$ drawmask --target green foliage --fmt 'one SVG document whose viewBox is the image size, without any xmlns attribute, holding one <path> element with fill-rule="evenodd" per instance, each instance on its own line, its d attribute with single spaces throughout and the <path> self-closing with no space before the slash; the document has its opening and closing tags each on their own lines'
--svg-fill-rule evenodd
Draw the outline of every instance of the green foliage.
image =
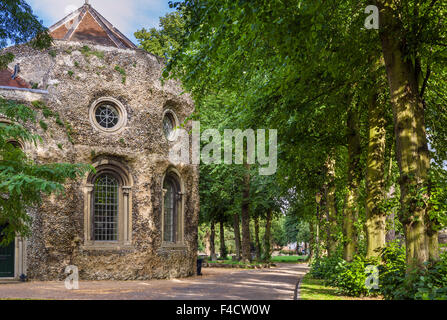
<svg viewBox="0 0 447 320">
<path fill-rule="evenodd" d="M 11 122 L 5 123 L 0 123 L 0 195 L 0 225 L 8 225 L 4 230 L 5 237 L 2 241 L 2 245 L 6 244 L 13 240 L 17 235 L 28 236 L 30 231 L 31 218 L 26 211 L 41 204 L 43 196 L 52 194 L 63 195 L 64 188 L 63 184 L 70 179 L 75 179 L 94 169 L 90 166 L 86 165 L 64 163 L 50 164 L 35 164 L 21 149 L 14 146 L 10 141 L 15 141 L 37 145 L 43 138 L 32 133 L 25 128 L 25 124 L 37 124 L 37 116 L 35 108 L 44 110 L 42 102 L 33 102 L 33 108 L 26 105 L 11 101 L 0 99 L 0 112 Z M 47 124 L 40 119 L 39 123 L 43 128 L 47 128 Z"/>
<path fill-rule="evenodd" d="M 93 55 L 101 59 L 104 59 L 104 52 L 100 51 L 93 50 L 88 46 L 86 45 L 81 48 L 81 53 L 87 58 L 92 55 Z M 67 50 L 67 53 L 71 54 L 71 50 Z"/>
<path fill-rule="evenodd" d="M 165 16 L 160 18 L 160 29 L 152 28 L 149 31 L 144 28 L 134 33 L 135 37 L 140 43 L 140 47 L 149 52 L 162 57 L 168 58 L 170 53 L 179 49 L 183 33 L 184 33 L 184 23 L 182 15 L 177 11 L 175 12 L 166 14 Z"/>
<path fill-rule="evenodd" d="M 27 43 L 33 47 L 39 49 L 48 48 L 52 42 L 47 30 L 33 13 L 31 7 L 23 0 L 10 0 L 6 1 L 2 1 L 0 5 L 1 10 L 0 21 L 0 48 L 3 48 L 10 44 L 16 44 Z M 0 55 L 0 70 L 4 69 L 14 59 L 14 55 L 8 53 Z"/>
<path fill-rule="evenodd" d="M 380 268 L 380 287 L 385 299 L 402 300 L 447 300 L 447 253 L 441 254 L 439 261 L 425 263 L 425 268 L 415 269 L 406 275 L 405 255 L 404 250 L 391 246 L 390 248 L 386 248 L 382 254 L 383 259 L 388 258 Z"/>
<path fill-rule="evenodd" d="M 312 261 L 311 266 L 309 274 L 314 278 L 319 279 L 323 279 L 331 283 L 334 281 L 337 275 L 337 266 L 344 261 L 341 257 L 341 254 L 336 254 L 331 256 L 318 257 Z"/>
<path fill-rule="evenodd" d="M 368 276 L 371 275 L 366 272 L 366 267 L 370 265 L 376 267 L 378 263 L 376 259 L 366 259 L 357 254 L 352 262 L 341 261 L 335 268 L 336 276 L 332 278 L 329 284 L 338 288 L 338 292 L 347 296 L 373 296 L 378 294 L 378 289 L 367 289 L 365 284 Z"/>
<path fill-rule="evenodd" d="M 347 262 L 343 260 L 339 254 L 329 257 L 327 256 L 314 260 L 311 265 L 310 276 L 317 279 L 324 279 L 326 284 L 337 288 L 337 293 L 349 296 L 370 296 L 379 294 L 378 290 L 372 289 L 367 289 L 365 285 L 367 277 L 370 275 L 365 272 L 367 265 L 377 265 L 378 261 L 374 259 L 368 260 L 357 254 L 352 262 Z"/>
<path fill-rule="evenodd" d="M 320 279 L 324 279 L 326 284 L 337 288 L 337 293 L 349 296 L 366 296 L 383 295 L 384 299 L 393 300 L 447 300 L 447 253 L 441 254 L 440 260 L 435 262 L 427 262 L 424 268 L 413 270 L 410 274 L 406 274 L 407 267 L 406 265 L 405 248 L 397 242 L 390 242 L 381 252 L 381 259 L 367 259 L 360 255 L 356 255 L 353 261 L 349 263 L 345 261 L 338 255 L 331 257 L 323 257 L 312 262 L 309 274 L 312 278 Z M 379 271 L 379 289 L 366 289 L 365 282 L 368 276 L 365 270 L 368 265 L 377 266 Z"/>
<path fill-rule="evenodd" d="M 126 73 L 124 69 L 117 65 L 115 66 L 115 70 L 121 74 L 122 78 L 122 83 L 125 84 L 126 82 Z"/>
<path fill-rule="evenodd" d="M 262 214 L 267 206 L 257 204 L 264 198 L 273 206 L 280 207 L 282 201 L 286 202 L 287 213 L 302 221 L 313 222 L 315 218 L 315 194 L 324 190 L 332 182 L 336 187 L 336 209 L 340 212 L 344 209 L 349 180 L 354 176 L 360 179 L 355 209 L 356 225 L 359 242 L 359 255 L 365 250 L 364 234 L 366 185 L 364 177 L 369 115 L 367 109 L 369 96 L 378 94 L 378 101 L 387 111 L 386 160 L 391 163 L 384 185 L 384 194 L 393 186 L 410 177 L 401 177 L 393 159 L 397 153 L 393 144 L 393 125 L 385 66 L 376 67 L 376 61 L 382 61 L 382 46 L 379 33 L 364 29 L 365 17 L 362 4 L 357 1 L 334 1 L 294 2 L 278 0 L 265 1 L 185 0 L 174 4 L 184 22 L 184 32 L 177 32 L 179 47 L 161 44 L 161 32 L 144 32 L 139 38 L 148 41 L 145 47 L 163 54 L 168 60 L 165 78 L 179 78 L 196 102 L 197 114 L 207 126 L 218 128 L 278 128 L 279 160 L 278 172 L 268 187 L 256 183 L 256 176 L 252 174 L 254 185 L 250 198 L 260 190 L 261 196 L 253 201 L 253 215 Z M 445 49 L 446 29 L 442 27 L 446 9 L 444 1 L 404 1 L 402 7 L 396 7 L 396 23 L 401 29 L 397 35 L 408 47 L 404 59 L 410 62 L 418 78 L 427 119 L 427 133 L 436 148 L 432 156 L 440 163 L 447 159 L 446 98 L 446 60 Z M 204 181 L 200 186 L 204 206 L 204 216 L 212 217 L 218 210 L 234 213 L 240 204 L 241 168 L 226 168 L 215 165 L 201 168 Z M 443 178 L 438 176 L 431 185 L 432 197 L 428 199 L 423 197 L 425 190 L 418 185 L 405 191 L 414 195 L 414 206 L 427 206 L 434 229 L 441 228 L 445 223 Z M 348 158 L 347 137 L 353 133 L 347 129 L 348 110 L 353 108 L 359 116 L 360 155 L 355 170 L 348 172 Z M 343 286 L 353 294 L 360 291 L 361 264 L 366 262 L 358 258 L 354 263 L 341 267 Z M 396 185 L 396 195 L 377 205 L 377 209 L 387 213 L 393 212 L 405 221 L 404 211 L 411 214 L 409 208 L 401 208 L 399 203 L 400 191 Z M 322 276 L 335 268 L 333 261 L 321 260 L 315 263 L 314 271 Z M 326 163 L 328 157 L 336 159 L 334 182 L 328 181 Z M 336 239 L 350 241 L 339 237 L 343 218 L 340 213 L 335 222 Z M 293 224 L 288 224 L 286 234 L 293 237 L 295 232 Z M 322 222 L 321 226 L 324 232 L 329 224 Z M 319 237 L 325 241 L 327 236 L 322 231 Z M 396 228 L 398 232 L 403 228 L 398 222 Z"/>
<path fill-rule="evenodd" d="M 280 250 L 280 253 L 284 255 L 288 255 L 291 256 L 297 253 L 296 252 L 295 250 Z"/>
<path fill-rule="evenodd" d="M 433 224 L 433 230 L 439 231 L 446 227 L 447 227 L 447 172 L 444 167 L 433 163 L 430 169 L 429 176 L 429 187 L 430 197 L 427 204 L 428 208 L 428 212 L 429 218 Z"/>
<path fill-rule="evenodd" d="M 292 211 L 285 217 L 284 222 L 284 227 L 285 235 L 287 243 L 300 242 L 310 242 L 311 238 L 309 223 L 305 221 L 299 216 Z"/>
<path fill-rule="evenodd" d="M 304 255 L 296 256 L 298 255 L 290 255 L 286 256 L 275 256 L 271 258 L 271 262 L 292 263 L 297 263 L 306 261 L 308 257 Z"/>
<path fill-rule="evenodd" d="M 40 120 L 39 123 L 40 127 L 45 131 L 49 128 L 48 127 L 47 123 L 42 120 Z"/>
<path fill-rule="evenodd" d="M 73 129 L 71 125 L 68 121 L 65 121 L 64 124 L 66 130 L 67 136 L 70 142 L 70 143 L 74 145 L 74 142 L 72 137 L 73 133 Z"/>
<path fill-rule="evenodd" d="M 382 249 L 381 254 L 381 258 L 382 262 L 379 268 L 379 282 L 381 293 L 385 299 L 391 299 L 395 296 L 396 291 L 402 284 L 405 278 L 406 269 L 406 265 L 405 248 L 396 241 L 388 243 L 386 247 Z"/>
</svg>

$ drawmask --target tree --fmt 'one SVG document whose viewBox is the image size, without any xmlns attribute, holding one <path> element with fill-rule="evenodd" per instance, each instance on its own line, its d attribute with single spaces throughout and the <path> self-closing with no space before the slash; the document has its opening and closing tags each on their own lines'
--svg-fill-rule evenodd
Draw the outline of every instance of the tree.
<svg viewBox="0 0 447 320">
<path fill-rule="evenodd" d="M 8 45 L 13 44 L 27 43 L 36 48 L 45 48 L 51 45 L 51 38 L 48 33 L 47 30 L 33 13 L 31 8 L 24 0 L 5 0 L 0 3 L 0 12 L 3 12 L 0 16 L 0 48 L 4 48 Z M 11 54 L 0 55 L 0 70 L 4 69 L 8 63 L 12 62 L 15 57 Z"/>
<path fill-rule="evenodd" d="M 30 143 L 37 145 L 42 139 L 28 130 L 27 125 L 36 124 L 36 108 L 12 101 L 0 99 L 0 114 L 9 121 L 0 123 L 0 225 L 7 225 L 3 230 L 2 245 L 10 243 L 18 235 L 25 237 L 29 235 L 30 231 L 31 218 L 27 213 L 27 208 L 37 206 L 42 202 L 43 196 L 55 193 L 61 194 L 64 190 L 63 184 L 69 179 L 75 179 L 83 175 L 92 168 L 86 165 L 61 163 L 57 164 L 35 164 L 15 143 Z M 0 48 L 10 44 L 17 44 L 26 42 L 33 47 L 40 48 L 48 47 L 51 43 L 51 39 L 45 29 L 33 14 L 31 8 L 25 1 L 17 0 L 6 0 L 0 4 L 1 11 L 0 20 Z M 14 56 L 10 54 L 0 55 L 0 69 L 5 68 L 7 64 L 13 60 Z"/>
<path fill-rule="evenodd" d="M 385 213 L 382 206 L 384 199 L 385 191 L 386 131 L 387 120 L 385 107 L 387 102 L 379 98 L 379 90 L 376 88 L 377 84 L 373 84 L 373 89 L 369 97 L 368 106 L 368 147 L 366 165 L 366 203 L 365 207 L 366 211 L 366 220 L 365 225 L 367 241 L 367 257 L 378 257 L 380 254 L 380 249 L 385 247 L 386 223 L 386 211 Z"/>
<path fill-rule="evenodd" d="M 140 42 L 140 47 L 149 52 L 165 58 L 169 58 L 169 53 L 174 52 L 179 49 L 182 36 L 184 32 L 184 23 L 182 14 L 178 11 L 166 14 L 164 17 L 160 17 L 160 29 L 152 28 L 148 31 L 144 28 L 134 33 L 136 39 Z"/>
<path fill-rule="evenodd" d="M 445 122 L 445 51 L 446 29 L 442 26 L 447 4 L 437 0 L 415 1 L 376 1 L 380 8 L 381 26 L 379 32 L 364 29 L 366 1 L 303 1 L 263 0 L 234 2 L 229 0 L 186 0 L 178 4 L 185 18 L 185 29 L 179 49 L 171 55 L 164 76 L 180 78 L 200 107 L 207 107 L 202 102 L 211 94 L 230 93 L 236 96 L 232 110 L 244 125 L 278 128 L 280 154 L 277 179 L 283 190 L 293 190 L 297 202 L 306 203 L 305 220 L 315 220 L 315 193 L 327 190 L 324 203 L 329 223 L 321 221 L 328 232 L 327 247 L 333 249 L 332 229 L 335 221 L 343 220 L 344 232 L 343 243 L 346 260 L 351 260 L 356 253 L 357 234 L 367 231 L 369 255 L 383 244 L 384 227 L 383 216 L 390 199 L 372 203 L 372 199 L 380 199 L 387 190 L 381 190 L 384 178 L 383 161 L 395 156 L 401 172 L 386 179 L 400 182 L 395 194 L 401 198 L 399 217 L 405 229 L 408 267 L 421 266 L 424 260 L 438 258 L 437 232 L 442 224 L 437 210 L 431 211 L 430 160 L 445 161 L 447 152 Z M 388 118 L 387 105 L 392 105 L 394 130 L 384 130 L 381 118 Z M 427 132 L 437 146 L 431 155 L 428 149 Z M 335 184 L 331 183 L 331 171 L 335 171 Z M 335 160 L 335 167 L 328 166 L 328 159 Z M 373 149 L 373 145 L 381 146 L 377 153 Z M 389 145 L 390 136 L 396 141 Z"/>
<path fill-rule="evenodd" d="M 438 256 L 437 237 L 437 231 L 427 235 L 430 224 L 430 219 L 427 215 L 426 201 L 430 198 L 428 191 L 428 175 L 430 167 L 430 156 L 428 148 L 425 115 L 424 95 L 429 78 L 432 71 L 431 64 L 437 53 L 445 51 L 446 30 L 442 23 L 447 9 L 446 4 L 441 1 L 409 1 L 381 0 L 375 2 L 380 10 L 380 34 L 383 56 L 385 61 L 394 116 L 396 147 L 396 154 L 400 171 L 401 211 L 401 220 L 405 230 L 407 261 L 410 270 L 414 268 L 423 267 L 423 263 L 430 259 L 436 260 Z M 424 62 L 426 71 L 424 75 L 422 70 Z"/>
</svg>

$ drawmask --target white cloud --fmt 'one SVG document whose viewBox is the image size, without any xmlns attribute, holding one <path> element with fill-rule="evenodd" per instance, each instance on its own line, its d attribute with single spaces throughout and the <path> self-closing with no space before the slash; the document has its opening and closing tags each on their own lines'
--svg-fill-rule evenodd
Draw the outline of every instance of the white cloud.
<svg viewBox="0 0 447 320">
<path fill-rule="evenodd" d="M 108 20 L 117 28 L 126 35 L 131 37 L 136 30 L 145 27 L 158 27 L 159 17 L 163 15 L 168 11 L 168 0 L 90 0 L 90 4 L 102 15 Z M 30 0 L 26 1 L 31 5 L 35 14 L 44 19 L 45 24 L 49 27 L 67 15 L 67 9 L 71 10 L 79 8 L 84 4 L 85 0 Z"/>
</svg>

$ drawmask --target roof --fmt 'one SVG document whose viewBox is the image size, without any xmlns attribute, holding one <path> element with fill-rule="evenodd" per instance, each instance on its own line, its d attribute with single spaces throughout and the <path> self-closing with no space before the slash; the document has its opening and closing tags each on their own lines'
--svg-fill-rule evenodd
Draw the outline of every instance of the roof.
<svg viewBox="0 0 447 320">
<path fill-rule="evenodd" d="M 117 29 L 89 4 L 87 3 L 70 14 L 49 28 L 50 35 L 55 39 L 59 40 L 88 42 L 108 46 L 112 46 L 123 49 L 129 48 L 133 49 L 137 49 L 136 45 Z"/>
<path fill-rule="evenodd" d="M 18 76 L 14 79 L 12 79 L 13 71 L 12 71 L 8 68 L 9 69 L 1 70 L 0 73 L 0 86 L 6 87 L 23 88 L 31 88 L 31 87 L 28 83 Z"/>
</svg>

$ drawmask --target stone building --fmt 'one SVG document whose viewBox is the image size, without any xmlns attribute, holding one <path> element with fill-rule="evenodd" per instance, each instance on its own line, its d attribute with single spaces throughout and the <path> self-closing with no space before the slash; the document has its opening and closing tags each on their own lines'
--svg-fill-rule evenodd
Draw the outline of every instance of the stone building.
<svg viewBox="0 0 447 320">
<path fill-rule="evenodd" d="M 77 181 L 67 183 L 65 194 L 47 197 L 41 206 L 30 211 L 32 218 L 32 236 L 28 239 L 17 239 L 11 246 L 0 250 L 0 277 L 19 278 L 22 274 L 32 279 L 53 280 L 66 278 L 65 268 L 70 265 L 78 266 L 80 279 L 147 279 L 191 276 L 195 271 L 197 250 L 197 231 L 199 204 L 198 187 L 198 166 L 182 163 L 175 165 L 169 161 L 168 153 L 176 138 L 176 127 L 183 123 L 188 131 L 192 125 L 184 120 L 194 112 L 193 102 L 188 95 L 183 95 L 180 84 L 173 81 L 160 82 L 164 62 L 161 58 L 139 49 L 91 6 L 86 4 L 48 29 L 55 40 L 52 47 L 41 52 L 23 44 L 7 48 L 1 53 L 12 52 L 16 57 L 8 69 L 0 72 L 0 96 L 7 99 L 25 102 L 52 113 L 46 118 L 41 114 L 36 125 L 30 125 L 28 129 L 44 138 L 38 146 L 14 142 L 38 163 L 66 162 L 91 164 L 97 171 Z"/>
</svg>

